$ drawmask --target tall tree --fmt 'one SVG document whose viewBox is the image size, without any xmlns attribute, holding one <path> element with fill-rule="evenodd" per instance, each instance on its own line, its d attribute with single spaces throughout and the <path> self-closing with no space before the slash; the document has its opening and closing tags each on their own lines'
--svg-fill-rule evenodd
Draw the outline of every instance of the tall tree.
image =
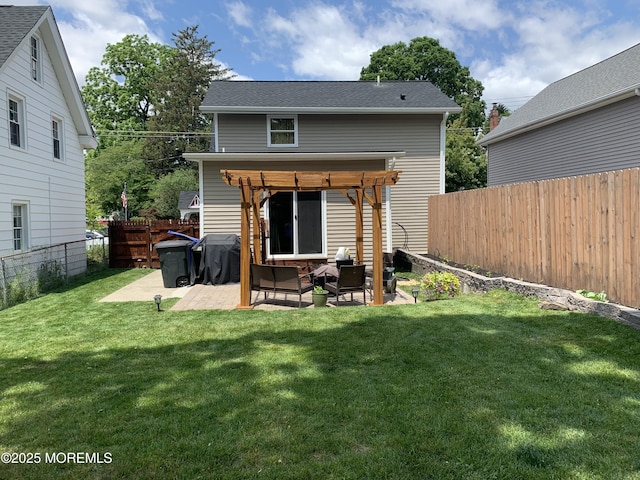
<svg viewBox="0 0 640 480">
<path fill-rule="evenodd" d="M 156 175 L 163 175 L 177 168 L 186 166 L 181 160 L 181 153 L 188 151 L 205 151 L 209 148 L 211 132 L 210 119 L 200 113 L 199 108 L 210 84 L 214 80 L 230 79 L 229 69 L 223 68 L 214 58 L 220 50 L 213 48 L 214 42 L 208 40 L 206 35 L 200 37 L 197 24 L 173 34 L 174 47 L 156 76 L 152 85 L 158 101 L 154 104 L 155 115 L 149 122 L 149 129 L 160 132 L 184 132 L 183 134 L 177 133 L 166 139 L 160 135 L 146 139 L 144 152 Z"/>
<path fill-rule="evenodd" d="M 370 64 L 361 70 L 360 80 L 375 80 L 379 75 L 382 80 L 428 80 L 465 109 L 462 115 L 466 126 L 475 127 L 483 125 L 485 105 L 481 98 L 483 91 L 483 87 L 480 81 L 474 79 L 471 75 L 468 67 L 463 67 L 458 61 L 454 52 L 441 46 L 438 40 L 428 37 L 418 37 L 411 40 L 408 45 L 402 42 L 382 47 L 371 55 Z"/>
<path fill-rule="evenodd" d="M 482 126 L 485 120 L 485 103 L 481 98 L 483 91 L 482 83 L 471 76 L 468 67 L 463 67 L 457 59 L 455 53 L 441 46 L 438 40 L 427 37 L 416 37 L 407 44 L 400 42 L 382 47 L 371 55 L 370 64 L 361 70 L 360 80 L 375 80 L 378 76 L 382 80 L 427 80 L 434 84 L 445 94 L 456 101 L 463 109 L 462 114 L 449 116 L 448 126 L 456 125 L 456 130 L 467 129 L 471 132 Z M 469 146 L 469 139 L 475 139 L 472 132 L 469 137 L 453 139 L 447 142 L 446 155 L 446 165 L 447 191 L 474 188 L 486 185 L 486 167 L 481 166 L 482 156 L 477 156 L 475 151 L 462 145 Z M 473 171 L 478 177 L 468 177 Z M 467 154 L 468 158 L 460 157 Z"/>
<path fill-rule="evenodd" d="M 481 188 L 486 186 L 487 170 L 486 154 L 484 149 L 476 144 L 476 129 L 465 127 L 462 119 L 458 118 L 452 122 L 447 131 L 445 186 L 445 192 L 457 191 L 467 189 Z"/>
<path fill-rule="evenodd" d="M 155 212 L 158 217 L 167 218 L 180 218 L 180 213 L 178 207 L 179 196 L 181 191 L 198 190 L 198 179 L 197 174 L 194 170 L 181 169 L 168 174 L 160 178 L 155 184 L 153 188 L 152 195 L 154 199 L 153 207 Z"/>
<path fill-rule="evenodd" d="M 86 83 L 82 89 L 82 95 L 93 125 L 98 134 L 113 130 L 146 130 L 147 122 L 152 114 L 155 100 L 154 84 L 158 71 L 165 63 L 171 51 L 171 47 L 157 43 L 151 43 L 146 35 L 126 35 L 120 42 L 107 45 L 100 67 L 92 67 L 86 77 Z"/>
<path fill-rule="evenodd" d="M 149 194 L 155 179 L 142 158 L 142 144 L 139 140 L 131 139 L 110 146 L 87 157 L 85 161 L 85 173 L 87 205 L 87 211 L 98 212 L 102 215 L 109 215 L 113 212 L 118 212 L 122 210 L 121 194 L 125 182 L 127 184 L 127 192 L 128 210 L 132 217 L 139 209 L 147 207 L 152 203 Z"/>
</svg>

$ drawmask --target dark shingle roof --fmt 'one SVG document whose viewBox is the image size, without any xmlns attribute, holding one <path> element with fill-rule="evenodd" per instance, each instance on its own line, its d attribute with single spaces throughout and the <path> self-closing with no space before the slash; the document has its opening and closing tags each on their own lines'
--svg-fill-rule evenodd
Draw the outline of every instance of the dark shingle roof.
<svg viewBox="0 0 640 480">
<path fill-rule="evenodd" d="M 179 196 L 178 205 L 178 209 L 188 209 L 190 206 L 195 196 L 200 193 L 197 191 L 181 191 Z"/>
<path fill-rule="evenodd" d="M 49 7 L 45 6 L 22 6 L 0 5 L 0 66 L 1 68 L 15 49 L 41 18 Z"/>
<path fill-rule="evenodd" d="M 573 113 L 579 113 L 597 104 L 632 92 L 640 86 L 640 43 L 622 52 L 574 74 L 552 83 L 510 116 L 503 118 L 498 126 L 486 136 L 481 139 L 480 144 L 489 144 L 501 137 L 514 134 L 521 130 L 548 123 L 561 119 Z"/>
<path fill-rule="evenodd" d="M 234 111 L 243 112 L 258 112 L 288 109 L 292 111 L 367 110 L 411 111 L 418 110 L 449 111 L 453 113 L 460 111 L 460 107 L 430 82 L 422 81 L 386 81 L 376 82 L 354 81 L 213 81 L 202 103 L 201 110 L 212 112 Z"/>
</svg>

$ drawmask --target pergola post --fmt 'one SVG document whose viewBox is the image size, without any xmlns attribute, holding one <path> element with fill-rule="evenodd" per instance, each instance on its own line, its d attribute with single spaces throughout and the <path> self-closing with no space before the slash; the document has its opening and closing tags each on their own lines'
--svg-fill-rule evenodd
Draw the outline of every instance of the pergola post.
<svg viewBox="0 0 640 480">
<path fill-rule="evenodd" d="M 249 184 L 240 181 L 241 199 L 241 238 L 240 261 L 240 303 L 236 308 L 243 309 L 251 309 L 250 270 L 250 225 L 251 217 L 252 195 L 251 189 Z"/>
<path fill-rule="evenodd" d="M 359 265 L 364 262 L 364 228 L 363 224 L 364 220 L 363 210 L 364 198 L 364 192 L 360 189 L 356 189 L 356 201 L 355 205 L 356 215 L 356 233 L 355 237 L 356 243 L 356 261 Z"/>
<path fill-rule="evenodd" d="M 372 240 L 373 254 L 373 291 L 374 297 L 372 305 L 384 305 L 383 282 L 383 275 L 382 271 L 383 267 L 382 236 L 382 189 L 380 185 L 374 185 L 372 189 L 373 198 L 372 209 L 373 216 L 372 220 L 373 224 Z"/>
<path fill-rule="evenodd" d="M 253 191 L 252 200 L 252 204 L 251 208 L 253 213 L 252 218 L 253 216 L 253 263 L 260 263 L 260 259 L 262 258 L 261 251 L 261 239 L 260 216 L 260 197 L 263 191 L 259 190 L 257 191 Z"/>
</svg>

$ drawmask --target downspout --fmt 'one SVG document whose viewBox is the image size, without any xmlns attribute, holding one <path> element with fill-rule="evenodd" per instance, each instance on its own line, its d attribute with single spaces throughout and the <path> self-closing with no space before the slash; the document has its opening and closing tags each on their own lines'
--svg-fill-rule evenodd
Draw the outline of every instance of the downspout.
<svg viewBox="0 0 640 480">
<path fill-rule="evenodd" d="M 214 113 L 213 116 L 213 127 L 214 133 L 213 131 L 214 137 L 213 139 L 214 143 L 214 147 L 213 151 L 216 153 L 220 152 L 219 151 L 219 145 L 218 124 L 218 113 Z"/>
<path fill-rule="evenodd" d="M 203 238 L 204 226 L 204 182 L 203 178 L 204 162 L 201 160 L 197 160 L 198 167 L 199 189 L 200 204 L 199 209 L 199 238 Z"/>
<path fill-rule="evenodd" d="M 392 229 L 392 218 L 391 193 L 390 186 L 386 184 L 385 189 L 385 195 L 386 237 L 386 252 L 393 252 Z M 395 155 L 391 160 L 387 159 L 387 170 L 390 171 L 394 170 L 396 161 Z"/>
<path fill-rule="evenodd" d="M 449 112 L 444 112 L 443 117 L 440 128 L 440 172 L 439 193 L 441 194 L 445 193 L 445 167 L 446 145 L 446 125 L 449 114 Z"/>
</svg>

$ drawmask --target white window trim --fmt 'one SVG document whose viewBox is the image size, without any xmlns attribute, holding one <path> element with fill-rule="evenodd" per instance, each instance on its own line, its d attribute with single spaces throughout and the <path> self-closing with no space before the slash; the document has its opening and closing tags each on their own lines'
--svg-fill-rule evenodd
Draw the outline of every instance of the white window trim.
<svg viewBox="0 0 640 480">
<path fill-rule="evenodd" d="M 12 201 L 11 206 L 11 228 L 12 250 L 15 252 L 21 252 L 29 250 L 30 240 L 30 228 L 29 217 L 30 219 L 29 203 L 24 201 Z M 14 207 L 21 207 L 21 215 L 22 223 L 21 227 L 22 232 L 21 245 L 21 249 L 15 249 L 14 223 L 13 225 L 14 217 Z"/>
<path fill-rule="evenodd" d="M 298 115 L 276 114 L 267 115 L 267 143 L 268 147 L 277 148 L 287 148 L 298 147 Z M 294 144 L 271 144 L 271 119 L 275 119 L 293 119 L 294 123 Z"/>
<path fill-rule="evenodd" d="M 266 245 L 266 253 L 269 258 L 274 260 L 283 259 L 327 259 L 327 200 L 326 191 L 321 191 L 321 215 L 323 244 L 323 250 L 321 253 L 311 254 L 302 254 L 298 253 L 290 254 L 270 254 L 270 238 L 267 238 Z M 267 201 L 264 207 L 264 218 L 269 220 L 269 202 Z M 293 228 L 294 240 L 294 246 L 298 248 L 297 228 Z M 297 222 L 295 218 L 293 222 Z"/>
<path fill-rule="evenodd" d="M 14 149 L 25 150 L 27 149 L 26 122 L 26 107 L 24 98 L 12 92 L 8 92 L 6 102 L 7 114 L 7 118 L 9 133 L 8 137 L 9 147 Z M 18 108 L 18 122 L 20 133 L 19 137 L 20 145 L 14 145 L 11 141 L 11 125 L 9 101 L 17 102 Z"/>
<path fill-rule="evenodd" d="M 65 158 L 65 146 L 64 137 L 65 127 L 64 122 L 61 117 L 60 117 L 52 113 L 51 118 L 51 138 L 52 158 L 56 161 L 60 162 L 64 162 Z M 55 157 L 55 153 L 53 131 L 53 122 L 56 122 L 58 126 L 58 137 L 57 139 L 59 143 L 59 158 Z"/>
<path fill-rule="evenodd" d="M 39 84 L 42 84 L 42 42 L 39 36 L 35 35 L 31 35 L 29 42 L 29 56 L 30 64 L 29 66 L 30 76 L 33 81 Z M 32 53 L 32 40 L 36 39 L 36 53 L 37 57 L 35 60 L 36 78 L 33 78 L 33 63 L 34 59 Z"/>
</svg>

